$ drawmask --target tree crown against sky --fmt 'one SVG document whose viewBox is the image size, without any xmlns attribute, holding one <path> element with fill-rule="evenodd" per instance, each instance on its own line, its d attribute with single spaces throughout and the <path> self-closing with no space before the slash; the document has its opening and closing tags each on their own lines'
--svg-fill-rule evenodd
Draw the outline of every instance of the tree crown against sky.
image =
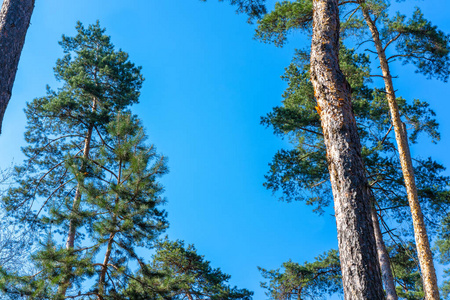
<svg viewBox="0 0 450 300">
<path fill-rule="evenodd" d="M 435 26 L 425 18 L 419 7 L 417 7 L 410 18 L 398 12 L 393 16 L 389 15 L 389 3 L 384 0 L 369 0 L 364 2 L 372 14 L 376 16 L 376 21 L 385 44 L 394 44 L 397 52 L 392 59 L 397 57 L 406 63 L 410 62 L 416 65 L 418 71 L 428 76 L 433 76 L 445 80 L 448 76 L 449 36 Z M 276 2 L 274 9 L 263 16 L 258 22 L 255 37 L 265 43 L 271 43 L 279 47 L 283 46 L 288 42 L 288 38 L 292 32 L 299 31 L 307 34 L 311 32 L 312 20 L 312 0 L 296 0 Z M 368 30 L 360 11 L 360 4 L 356 1 L 340 1 L 341 34 L 344 39 L 353 36 L 360 38 L 368 42 Z"/>
<path fill-rule="evenodd" d="M 60 285 L 68 281 L 71 295 L 78 293 L 80 297 L 92 295 L 112 296 L 118 285 L 123 285 L 131 271 L 127 267 L 129 260 L 143 261 L 136 252 L 136 247 L 150 248 L 154 239 L 167 227 L 166 214 L 160 207 L 165 201 L 161 196 L 163 189 L 157 179 L 167 172 L 164 157 L 156 154 L 154 147 L 145 143 L 145 135 L 139 120 L 127 110 L 130 105 L 137 102 L 142 81 L 139 69 L 128 61 L 128 55 L 122 51 L 116 51 L 98 23 L 85 28 L 81 24 L 77 25 L 78 34 L 74 37 L 63 37 L 62 46 L 67 55 L 58 61 L 55 70 L 56 77 L 64 83 L 57 91 L 48 90 L 47 96 L 33 100 L 27 107 L 28 127 L 26 138 L 28 145 L 23 150 L 27 158 L 23 164 L 15 168 L 14 175 L 15 183 L 2 200 L 4 204 L 21 222 L 25 221 L 31 230 L 37 230 L 46 236 L 40 241 L 42 248 L 32 256 L 37 273 L 29 278 L 31 270 L 24 274 L 10 274 L 4 277 L 4 288 L 13 295 L 22 293 L 36 297 L 52 296 L 65 298 L 56 291 Z M 69 221 L 75 223 L 77 228 L 74 248 L 67 250 L 62 242 L 69 228 Z M 76 199 L 75 190 L 80 191 L 80 206 L 75 212 L 73 204 Z M 86 280 L 96 276 L 96 283 L 86 287 Z M 89 155 L 82 152 L 87 140 L 89 140 Z"/>
<path fill-rule="evenodd" d="M 449 36 L 435 26 L 425 18 L 418 6 L 409 19 L 398 11 L 392 18 L 389 14 L 389 3 L 384 0 L 370 0 L 363 3 L 375 17 L 385 49 L 394 44 L 396 53 L 389 57 L 388 61 L 398 59 L 404 63 L 413 63 L 416 67 L 416 72 L 421 73 L 430 78 L 434 77 L 446 81 L 450 73 L 449 52 L 450 54 Z M 312 24 L 312 0 L 297 0 L 277 2 L 273 11 L 266 14 L 258 21 L 258 26 L 255 37 L 266 43 L 273 43 L 280 48 L 288 41 L 288 36 L 295 31 L 310 33 Z M 355 1 L 340 1 L 341 15 L 341 34 L 343 38 L 354 37 L 359 38 L 361 43 L 370 42 L 368 30 L 360 11 L 360 5 Z"/>
<path fill-rule="evenodd" d="M 212 268 L 209 261 L 205 260 L 203 255 L 197 254 L 196 248 L 192 245 L 186 245 L 182 240 L 172 241 L 167 239 L 157 242 L 155 248 L 156 252 L 152 257 L 151 263 L 147 266 L 142 266 L 137 275 L 137 280 L 131 282 L 125 294 L 132 299 L 148 299 L 149 296 L 153 299 L 191 299 L 209 299 L 213 300 L 228 299 L 236 299 L 247 300 L 252 299 L 253 292 L 235 287 L 231 287 L 228 283 L 231 276 L 222 272 L 219 268 Z"/>
</svg>

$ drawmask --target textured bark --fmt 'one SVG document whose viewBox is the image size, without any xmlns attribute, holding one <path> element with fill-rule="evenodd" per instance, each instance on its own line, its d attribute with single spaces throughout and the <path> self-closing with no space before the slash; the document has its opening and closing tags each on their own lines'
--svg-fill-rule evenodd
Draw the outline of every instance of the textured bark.
<svg viewBox="0 0 450 300">
<path fill-rule="evenodd" d="M 339 29 L 338 0 L 314 0 L 313 5 L 314 10 L 313 19 L 313 34 L 311 52 L 311 77 L 317 101 L 317 108 L 321 121 L 327 153 L 327 159 L 334 199 L 341 266 L 345 299 L 385 299 L 377 256 L 374 232 L 371 216 L 371 200 L 361 155 L 361 146 L 352 109 L 350 87 L 339 67 L 338 53 L 339 49 Z"/>
<path fill-rule="evenodd" d="M 415 240 L 421 270 L 425 296 L 426 300 L 440 300 L 435 270 L 433 262 L 433 257 L 430 246 L 426 228 L 418 197 L 413 168 L 407 137 L 406 129 L 400 118 L 400 114 L 396 99 L 395 92 L 389 67 L 385 52 L 376 26 L 370 15 L 369 11 L 363 0 L 359 0 L 361 5 L 364 18 L 371 32 L 375 45 L 379 59 L 385 85 L 387 99 L 390 111 L 400 158 L 402 170 L 408 198 L 409 205 L 411 209 Z"/>
<path fill-rule="evenodd" d="M 3 4 L 0 13 L 0 134 L 4 114 L 12 94 L 12 90 L 20 57 L 34 7 L 35 0 L 3 0 Z"/>
<path fill-rule="evenodd" d="M 384 284 L 386 295 L 386 300 L 397 300 L 398 298 L 395 287 L 394 277 L 393 276 L 390 262 L 389 255 L 383 240 L 382 234 L 375 207 L 372 205 L 371 213 L 374 229 L 376 243 L 378 255 L 378 259 L 380 266 L 381 270 L 382 278 Z"/>
</svg>

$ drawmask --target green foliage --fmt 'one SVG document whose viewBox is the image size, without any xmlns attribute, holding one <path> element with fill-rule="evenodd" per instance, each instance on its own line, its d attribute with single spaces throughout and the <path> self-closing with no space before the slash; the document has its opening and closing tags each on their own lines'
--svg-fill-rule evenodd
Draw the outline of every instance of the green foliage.
<svg viewBox="0 0 450 300">
<path fill-rule="evenodd" d="M 430 78 L 433 77 L 447 81 L 450 73 L 449 55 L 450 49 L 450 36 L 439 30 L 429 21 L 425 19 L 423 14 L 419 8 L 416 8 L 411 19 L 407 21 L 405 16 L 398 13 L 392 20 L 386 20 L 384 35 L 393 39 L 395 38 L 397 54 L 393 55 L 391 59 L 398 57 L 405 63 L 413 63 L 417 68 L 416 72 L 421 73 Z"/>
<path fill-rule="evenodd" d="M 184 242 L 178 240 L 173 242 L 166 240 L 156 243 L 156 252 L 150 265 L 141 269 L 136 279 L 131 281 L 129 286 L 125 293 L 131 299 L 170 299 L 209 299 L 213 300 L 234 299 L 239 299 L 246 300 L 250 299 L 253 293 L 245 289 L 240 289 L 226 285 L 231 276 L 223 273 L 219 268 L 215 269 L 210 266 L 210 262 L 205 260 L 203 256 L 199 255 L 193 245 L 185 246 Z"/>
<path fill-rule="evenodd" d="M 447 266 L 450 262 L 450 214 L 447 214 L 442 220 L 441 225 L 438 236 L 438 240 L 436 242 L 436 247 L 439 251 L 439 262 Z M 450 280 L 448 280 L 450 276 L 450 270 L 446 269 L 444 272 L 444 278 L 448 278 L 443 283 L 441 287 L 443 299 L 450 299 Z"/>
<path fill-rule="evenodd" d="M 335 250 L 331 250 L 316 258 L 314 262 L 310 263 L 306 262 L 301 265 L 290 260 L 282 264 L 283 271 L 279 269 L 273 270 L 267 270 L 259 267 L 263 277 L 269 282 L 261 282 L 261 287 L 267 289 L 266 295 L 271 299 L 283 300 L 318 299 L 322 299 L 327 295 L 331 295 L 342 290 L 340 265 L 338 252 Z"/>
<path fill-rule="evenodd" d="M 312 0 L 298 0 L 294 2 L 288 1 L 276 2 L 274 10 L 265 15 L 258 22 L 258 27 L 256 31 L 255 37 L 260 40 L 267 43 L 274 43 L 275 45 L 280 47 L 284 45 L 287 39 L 287 35 L 294 30 L 299 29 L 299 30 L 310 31 L 312 24 Z"/>
<path fill-rule="evenodd" d="M 303 200 L 314 207 L 315 211 L 322 213 L 332 200 L 331 188 L 329 184 L 326 156 L 319 116 L 315 109 L 316 102 L 309 76 L 308 54 L 299 50 L 291 65 L 287 68 L 283 78 L 289 84 L 283 96 L 283 105 L 276 108 L 262 119 L 262 123 L 273 128 L 276 134 L 290 139 L 294 147 L 289 150 L 281 150 L 275 155 L 266 178 L 265 186 L 275 192 L 282 191 L 281 201 Z M 369 179 L 376 197 L 383 208 L 398 207 L 394 212 L 399 221 L 408 218 L 407 200 L 389 117 L 389 112 L 384 93 L 377 89 L 370 89 L 367 85 L 370 81 L 369 61 L 367 56 L 357 54 L 353 51 L 342 46 L 340 56 L 341 67 L 352 87 L 353 106 L 363 146 L 363 155 Z M 429 159 L 423 160 L 417 159 L 415 167 L 420 197 L 425 210 L 430 212 L 429 217 L 434 220 L 443 215 L 448 208 L 449 198 L 447 187 L 448 178 L 440 174 L 445 170 L 443 166 Z M 409 105 L 403 98 L 398 98 L 399 107 L 409 127 L 410 140 L 414 142 L 420 133 L 426 133 L 434 139 L 439 139 L 434 113 L 427 104 L 418 100 Z"/>
<path fill-rule="evenodd" d="M 259 268 L 263 276 L 269 282 L 262 282 L 261 286 L 267 290 L 266 294 L 270 299 L 283 300 L 316 299 L 324 299 L 327 295 L 331 295 L 335 293 L 342 293 L 341 274 L 339 256 L 337 250 L 331 250 L 316 258 L 314 262 L 306 262 L 301 265 L 290 260 L 282 264 L 282 269 L 270 270 Z M 404 245 L 400 245 L 396 244 L 388 248 L 395 283 L 399 299 L 412 300 L 419 300 L 424 299 L 422 284 L 416 256 L 415 255 L 415 245 L 411 243 Z"/>
<path fill-rule="evenodd" d="M 424 295 L 421 276 L 416 255 L 416 247 L 412 242 L 405 245 L 395 245 L 388 248 L 393 273 L 397 284 L 396 289 L 397 294 L 400 299 L 413 300 L 420 300 L 424 299 Z"/>
<path fill-rule="evenodd" d="M 354 36 L 360 39 L 370 36 L 367 26 L 360 12 L 361 5 L 367 7 L 373 16 L 376 25 L 383 38 L 384 46 L 395 45 L 396 52 L 388 60 L 400 59 L 405 63 L 411 63 L 415 65 L 418 73 L 422 73 L 429 78 L 434 77 L 446 81 L 450 73 L 449 57 L 450 47 L 450 38 L 425 18 L 420 9 L 416 8 L 411 19 L 407 20 L 406 16 L 399 14 L 392 18 L 389 17 L 389 3 L 385 0 L 366 0 L 363 4 L 355 6 L 353 2 L 340 1 L 341 21 L 341 37 L 346 38 Z M 312 0 L 296 0 L 277 2 L 273 10 L 262 17 L 258 22 L 255 38 L 266 43 L 273 43 L 280 48 L 286 43 L 289 34 L 296 31 L 311 33 L 313 12 L 312 5 Z"/>
<path fill-rule="evenodd" d="M 58 289 L 67 282 L 71 285 L 68 292 L 73 298 L 95 296 L 113 300 L 117 288 L 126 285 L 130 271 L 127 266 L 131 260 L 142 262 L 135 251 L 136 247 L 150 248 L 155 238 L 167 227 L 166 213 L 158 207 L 165 202 L 161 195 L 163 188 L 157 181 L 160 176 L 166 173 L 165 158 L 157 155 L 153 146 L 146 144 L 144 131 L 138 119 L 128 111 L 130 104 L 137 103 L 143 79 L 138 68 L 128 61 L 128 55 L 122 51 L 116 51 L 98 23 L 85 28 L 79 22 L 77 26 L 78 34 L 74 37 L 63 37 L 61 44 L 66 54 L 63 59 L 58 60 L 54 75 L 64 84 L 56 91 L 48 90 L 47 96 L 35 99 L 27 105 L 26 113 L 28 121 L 26 136 L 28 145 L 22 149 L 27 158 L 21 166 L 16 167 L 14 174 L 15 183 L 2 200 L 5 207 L 21 222 L 25 222 L 30 230 L 35 230 L 47 238 L 38 241 L 42 247 L 31 256 L 36 272 L 34 276 L 22 273 L 8 274 L 3 277 L 3 286 L 10 295 L 24 294 L 37 299 L 65 299 Z M 69 223 L 76 225 L 75 248 L 68 248 L 63 242 L 68 234 Z M 106 271 L 106 277 L 102 285 L 99 273 Z"/>
</svg>

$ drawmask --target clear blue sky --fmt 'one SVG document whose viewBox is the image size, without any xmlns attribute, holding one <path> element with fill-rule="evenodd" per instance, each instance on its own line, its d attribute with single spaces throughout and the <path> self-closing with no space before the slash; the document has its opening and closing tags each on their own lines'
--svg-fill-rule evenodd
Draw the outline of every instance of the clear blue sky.
<svg viewBox="0 0 450 300">
<path fill-rule="evenodd" d="M 246 24 L 247 16 L 237 15 L 230 5 L 213 0 L 204 3 L 197 0 L 135 0 L 131 1 L 111 0 L 37 0 L 36 6 L 21 59 L 11 102 L 7 110 L 0 139 L 0 165 L 5 168 L 13 162 L 20 163 L 25 121 L 23 110 L 26 102 L 45 94 L 45 84 L 56 87 L 52 68 L 62 52 L 58 44 L 62 34 L 74 35 L 76 22 L 80 20 L 86 25 L 99 20 L 116 46 L 128 52 L 131 60 L 142 67 L 146 79 L 139 104 L 133 109 L 143 120 L 151 143 L 155 144 L 159 152 L 169 157 L 170 174 L 164 177 L 170 225 L 168 233 L 170 239 L 182 239 L 193 244 L 212 264 L 232 276 L 231 283 L 255 291 L 255 299 L 264 299 L 264 291 L 259 287 L 260 275 L 256 267 L 277 268 L 287 259 L 303 262 L 337 246 L 334 218 L 329 214 L 318 216 L 302 203 L 282 203 L 262 186 L 269 163 L 277 150 L 288 145 L 258 123 L 260 118 L 280 103 L 285 84 L 280 78 L 291 59 L 295 48 L 309 47 L 309 41 L 300 35 L 293 35 L 289 44 L 282 49 L 253 40 L 254 25 Z M 424 157 L 432 155 L 438 161 L 450 167 L 450 117 L 449 88 L 447 84 L 429 80 L 413 73 L 412 67 L 395 66 L 393 71 L 401 77 L 396 80 L 398 94 L 409 100 L 418 98 L 429 101 L 438 114 L 437 118 L 441 125 L 442 141 L 434 146 L 426 139 L 412 149 L 414 154 Z M 417 1 L 428 18 L 446 32 L 450 32 L 448 17 L 450 2 L 443 0 Z M 401 4 L 409 13 L 415 1 Z M 275 3 L 271 0 L 267 2 L 270 9 Z"/>
</svg>

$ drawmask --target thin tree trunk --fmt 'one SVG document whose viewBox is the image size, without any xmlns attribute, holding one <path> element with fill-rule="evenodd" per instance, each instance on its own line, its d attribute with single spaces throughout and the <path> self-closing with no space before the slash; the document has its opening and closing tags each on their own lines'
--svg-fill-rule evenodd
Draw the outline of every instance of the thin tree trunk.
<svg viewBox="0 0 450 300">
<path fill-rule="evenodd" d="M 395 287 L 394 277 L 393 276 L 390 262 L 389 255 L 383 240 L 382 234 L 375 207 L 376 206 L 372 205 L 371 214 L 372 219 L 374 227 L 374 231 L 377 249 L 378 255 L 378 260 L 380 265 L 382 278 L 384 285 L 386 293 L 386 300 L 397 300 L 398 298 Z"/>
<path fill-rule="evenodd" d="M 75 221 L 72 217 L 69 222 L 69 226 L 68 237 L 66 243 L 66 249 L 72 249 L 74 246 L 76 231 L 77 226 Z M 83 151 L 83 158 L 88 160 L 90 148 L 90 143 L 92 138 L 93 126 L 89 127 L 87 135 L 85 139 L 85 143 Z M 76 190 L 73 204 L 72 211 L 75 215 L 78 212 L 81 200 L 81 197 L 80 184 L 78 184 Z"/>
<path fill-rule="evenodd" d="M 66 243 L 66 249 L 69 250 L 74 248 L 75 239 L 76 231 L 78 226 L 75 219 L 81 203 L 81 187 L 78 182 L 75 194 L 74 199 L 72 210 L 73 217 L 69 220 L 69 226 L 68 235 Z M 83 159 L 87 160 L 89 157 L 90 145 L 92 138 L 93 129 L 93 125 L 90 125 L 87 132 L 85 140 L 83 151 Z M 65 296 L 67 290 L 71 283 L 68 280 L 59 286 L 58 293 L 63 296 Z M 92 107 L 92 111 L 96 111 L 96 100 L 94 97 Z"/>
<path fill-rule="evenodd" d="M 72 249 L 74 246 L 77 225 L 76 227 L 76 222 L 73 217 L 72 219 L 71 217 L 69 224 L 69 228 L 68 237 L 66 243 L 66 249 Z M 83 151 L 83 159 L 88 159 L 90 150 L 90 144 L 92 137 L 93 127 L 92 125 L 88 128 L 88 132 L 87 135 L 85 139 L 85 143 Z M 77 186 L 73 204 L 72 211 L 75 215 L 78 212 L 81 200 L 81 196 L 80 185 L 79 183 Z"/>
<path fill-rule="evenodd" d="M 341 266 L 345 299 L 350 300 L 361 299 L 385 299 L 379 265 L 377 261 L 377 256 L 373 225 L 371 218 L 371 200 L 361 154 L 361 146 L 352 109 L 350 87 L 339 67 L 338 53 L 339 49 L 339 25 L 338 0 L 314 0 L 313 5 L 313 34 L 311 52 L 311 77 L 317 101 L 317 109 L 321 118 L 324 140 L 327 150 L 327 158 L 334 199 Z"/>
<path fill-rule="evenodd" d="M 112 244 L 114 239 L 115 233 L 111 233 L 109 239 L 102 268 L 99 280 L 98 287 L 98 295 L 99 293 L 98 299 L 101 300 L 104 292 L 104 286 L 106 275 L 107 270 L 107 266 L 109 261 L 112 249 Z"/>
<path fill-rule="evenodd" d="M 22 50 L 34 7 L 35 0 L 3 0 L 3 4 L 0 13 L 0 134 L 4 114 L 12 94 L 12 90 L 20 57 Z"/>
<path fill-rule="evenodd" d="M 433 259 L 426 228 L 418 197 L 411 157 L 408 143 L 406 130 L 401 120 L 398 106 L 396 100 L 395 92 L 389 67 L 385 52 L 376 26 L 370 15 L 369 10 L 364 1 L 360 0 L 361 5 L 364 18 L 371 32 L 379 59 L 385 85 L 386 93 L 397 144 L 409 203 L 411 209 L 414 232 L 419 262 L 421 270 L 425 296 L 426 300 L 438 300 L 440 299 Z"/>
<path fill-rule="evenodd" d="M 107 247 L 103 264 L 98 284 L 98 299 L 101 300 L 104 292 L 104 286 L 106 275 L 107 270 L 107 266 L 109 261 L 112 249 L 112 246 L 116 232 L 117 231 L 112 231 L 110 235 Z M 117 186 L 121 185 L 122 165 L 122 160 L 119 160 L 119 165 L 117 179 Z M 117 217 L 115 213 L 113 215 L 113 220 L 112 224 L 115 224 L 117 220 Z M 117 196 L 115 200 L 115 206 L 117 207 L 119 200 L 119 196 Z"/>
</svg>

